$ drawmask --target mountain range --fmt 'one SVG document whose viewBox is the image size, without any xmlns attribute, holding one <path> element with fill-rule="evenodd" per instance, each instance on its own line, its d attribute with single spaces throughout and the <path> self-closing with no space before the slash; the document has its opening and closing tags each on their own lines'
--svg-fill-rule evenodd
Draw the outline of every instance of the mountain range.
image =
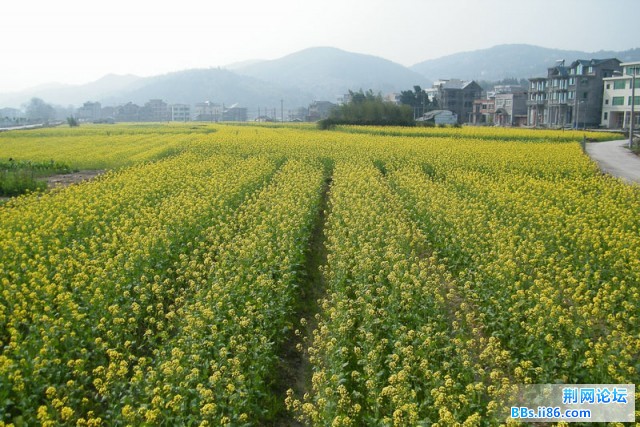
<svg viewBox="0 0 640 427">
<path fill-rule="evenodd" d="M 522 44 L 505 44 L 486 49 L 468 52 L 458 53 L 435 59 L 426 61 L 413 65 L 411 69 L 425 76 L 435 79 L 454 77 L 467 80 L 478 80 L 495 81 L 507 78 L 525 78 L 546 76 L 548 67 L 552 66 L 558 61 L 565 60 L 567 65 L 578 59 L 595 59 L 616 58 L 624 62 L 636 61 L 640 60 L 640 48 L 623 51 L 606 51 L 590 52 L 544 48 L 537 46 Z"/>
<path fill-rule="evenodd" d="M 524 78 L 546 75 L 546 69 L 560 60 L 572 61 L 578 59 L 605 58 L 614 57 L 624 61 L 640 61 L 640 48 L 623 51 L 582 52 L 544 48 L 539 46 L 510 44 L 475 51 L 459 53 L 426 61 L 407 67 L 379 57 L 350 52 L 330 47 L 309 48 L 274 60 L 241 62 L 226 67 L 186 70 L 150 77 L 139 77 L 131 75 L 108 75 L 96 81 L 82 85 L 49 84 L 19 92 L 0 94 L 0 107 L 19 107 L 33 97 L 39 97 L 52 104 L 80 106 L 85 101 L 99 101 L 106 105 L 114 105 L 131 101 L 140 104 L 154 98 L 160 98 L 169 103 L 184 103 L 191 104 L 208 100 L 229 105 L 238 103 L 251 109 L 279 107 L 281 101 L 289 108 L 308 105 L 313 100 L 335 101 L 350 90 L 369 89 L 385 94 L 410 89 L 415 85 L 429 87 L 434 80 L 452 78 L 494 81 L 506 78 Z"/>
</svg>

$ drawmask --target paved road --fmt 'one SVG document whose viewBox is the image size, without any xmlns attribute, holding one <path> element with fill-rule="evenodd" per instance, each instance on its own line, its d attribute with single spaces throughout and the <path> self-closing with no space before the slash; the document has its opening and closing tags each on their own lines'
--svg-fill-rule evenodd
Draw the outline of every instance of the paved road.
<svg viewBox="0 0 640 427">
<path fill-rule="evenodd" d="M 587 143 L 586 148 L 587 154 L 598 163 L 602 171 L 630 182 L 640 183 L 640 158 L 627 149 L 628 140 L 611 141 L 594 143 Z"/>
<path fill-rule="evenodd" d="M 34 129 L 41 128 L 45 125 L 41 124 L 36 124 L 34 125 L 28 125 L 9 127 L 3 127 L 5 128 L 0 127 L 0 132 L 15 130 L 19 130 Z"/>
</svg>

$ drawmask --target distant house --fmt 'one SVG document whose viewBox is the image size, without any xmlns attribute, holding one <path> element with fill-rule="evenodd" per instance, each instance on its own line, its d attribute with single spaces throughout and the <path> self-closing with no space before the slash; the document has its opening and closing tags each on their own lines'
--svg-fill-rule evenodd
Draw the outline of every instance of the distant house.
<svg viewBox="0 0 640 427">
<path fill-rule="evenodd" d="M 247 108 L 241 107 L 235 104 L 228 108 L 222 110 L 222 121 L 246 122 L 248 117 L 248 112 Z"/>
<path fill-rule="evenodd" d="M 221 105 L 209 101 L 204 102 L 196 103 L 193 110 L 193 119 L 196 121 L 204 121 L 217 122 L 222 120 L 222 109 Z"/>
<path fill-rule="evenodd" d="M 576 60 L 566 67 L 564 61 L 559 61 L 555 66 L 548 68 L 547 77 L 538 77 L 529 79 L 530 83 L 527 102 L 527 110 L 528 124 L 532 126 L 558 127 L 585 126 L 599 126 L 601 119 L 603 88 L 603 79 L 612 76 L 614 72 L 621 70 L 620 61 L 614 58 L 606 59 Z"/>
<path fill-rule="evenodd" d="M 527 119 L 527 104 L 526 106 L 527 94 L 523 91 L 518 92 L 506 93 L 496 93 L 495 100 L 494 124 L 500 126 L 519 126 L 526 125 Z"/>
<path fill-rule="evenodd" d="M 495 97 L 488 98 L 482 99 L 478 99 L 473 102 L 473 110 L 471 118 L 471 124 L 476 125 L 491 125 L 493 124 L 495 109 Z"/>
<path fill-rule="evenodd" d="M 140 110 L 140 121 L 161 122 L 170 120 L 170 112 L 169 107 L 167 103 L 160 99 L 150 99 Z"/>
<path fill-rule="evenodd" d="M 17 125 L 26 120 L 25 114 L 20 110 L 12 108 L 2 108 L 0 111 L 0 126 L 13 126 Z"/>
<path fill-rule="evenodd" d="M 130 102 L 129 103 L 116 107 L 115 114 L 115 120 L 119 122 L 133 122 L 140 121 L 140 107 L 137 105 Z"/>
<path fill-rule="evenodd" d="M 623 72 L 616 76 L 603 79 L 604 87 L 601 126 L 610 129 L 623 129 L 628 128 L 631 121 L 632 87 L 632 76 L 635 69 L 636 77 L 635 82 L 634 123 L 634 127 L 640 126 L 640 61 L 624 63 L 620 64 L 623 70 Z"/>
<path fill-rule="evenodd" d="M 175 121 L 184 122 L 191 120 L 191 109 L 190 105 L 184 104 L 174 104 L 170 106 L 171 121 Z"/>
<path fill-rule="evenodd" d="M 458 123 L 458 118 L 457 114 L 451 111 L 447 110 L 434 110 L 424 114 L 424 115 L 415 121 L 422 122 L 429 122 L 433 123 L 437 125 L 453 125 Z"/>
<path fill-rule="evenodd" d="M 88 121 L 92 122 L 95 121 L 99 121 L 102 117 L 102 105 L 98 102 L 85 102 L 82 107 L 78 108 L 76 112 L 76 117 L 81 121 Z"/>
<path fill-rule="evenodd" d="M 112 123 L 115 121 L 116 111 L 116 107 L 108 106 L 104 107 L 102 107 L 101 112 L 101 121 Z"/>
<path fill-rule="evenodd" d="M 481 98 L 482 88 L 474 81 L 464 81 L 457 79 L 451 79 L 449 80 L 441 80 L 435 83 L 433 87 L 437 89 L 437 96 L 438 106 L 442 109 L 454 112 L 457 116 L 458 123 L 471 122 L 472 118 L 474 101 Z"/>
<path fill-rule="evenodd" d="M 308 108 L 304 107 L 300 107 L 292 111 L 290 111 L 289 118 L 290 121 L 301 122 L 305 122 L 308 115 Z"/>
<path fill-rule="evenodd" d="M 545 116 L 546 118 L 547 84 L 547 78 L 541 77 L 537 77 L 529 79 L 530 84 L 528 92 L 527 107 L 528 125 L 536 127 L 542 126 L 546 123 Z"/>
<path fill-rule="evenodd" d="M 306 121 L 312 122 L 322 120 L 328 118 L 332 109 L 336 107 L 336 104 L 328 101 L 313 101 L 309 106 Z"/>
</svg>

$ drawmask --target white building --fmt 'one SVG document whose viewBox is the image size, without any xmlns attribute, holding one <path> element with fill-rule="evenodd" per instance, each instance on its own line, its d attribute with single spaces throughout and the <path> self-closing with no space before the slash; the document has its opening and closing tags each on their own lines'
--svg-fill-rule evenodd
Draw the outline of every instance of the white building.
<svg viewBox="0 0 640 427">
<path fill-rule="evenodd" d="M 190 105 L 182 104 L 175 104 L 170 106 L 171 114 L 171 121 L 178 121 L 183 122 L 191 120 L 191 109 Z"/>
<path fill-rule="evenodd" d="M 623 129 L 629 127 L 631 114 L 632 88 L 632 76 L 635 70 L 636 77 L 635 82 L 635 92 L 634 127 L 640 126 L 640 61 L 635 62 L 622 63 L 623 73 L 622 75 L 607 78 L 603 79 L 604 85 L 603 104 L 601 126 L 606 128 L 615 129 Z"/>
<path fill-rule="evenodd" d="M 220 105 L 213 103 L 209 101 L 204 102 L 196 103 L 194 107 L 194 121 L 213 121 L 217 122 L 222 120 L 222 108 Z"/>
<path fill-rule="evenodd" d="M 432 122 L 438 125 L 453 125 L 457 123 L 458 115 L 448 110 L 434 110 L 424 114 L 423 116 L 415 120 L 421 122 Z"/>
</svg>

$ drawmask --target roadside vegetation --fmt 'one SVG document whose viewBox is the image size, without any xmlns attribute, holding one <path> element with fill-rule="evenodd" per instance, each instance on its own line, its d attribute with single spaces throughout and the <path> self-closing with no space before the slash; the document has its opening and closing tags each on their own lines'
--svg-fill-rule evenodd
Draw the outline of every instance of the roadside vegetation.
<svg viewBox="0 0 640 427">
<path fill-rule="evenodd" d="M 10 197 L 20 195 L 32 191 L 43 190 L 47 188 L 47 184 L 44 178 L 51 175 L 72 172 L 72 168 L 68 164 L 53 161 L 43 162 L 18 161 L 11 158 L 7 160 L 0 160 L 0 196 L 5 197 Z"/>
</svg>

